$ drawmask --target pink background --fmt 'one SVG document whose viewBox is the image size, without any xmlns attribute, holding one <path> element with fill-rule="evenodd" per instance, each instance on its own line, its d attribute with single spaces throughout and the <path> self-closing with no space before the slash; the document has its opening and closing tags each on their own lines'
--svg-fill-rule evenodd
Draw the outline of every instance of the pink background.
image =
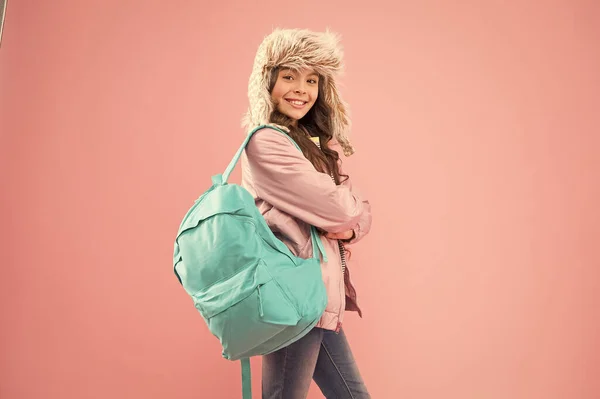
<svg viewBox="0 0 600 399">
<path fill-rule="evenodd" d="M 210 184 L 210 176 L 223 170 L 244 136 L 238 122 L 246 108 L 246 87 L 255 51 L 263 36 L 276 26 L 334 30 L 341 33 L 348 60 L 342 90 L 354 113 L 353 141 L 359 151 L 345 163 L 357 186 L 371 197 L 374 213 L 373 233 L 354 249 L 354 276 L 365 313 L 364 320 L 351 313 L 345 327 L 373 398 L 450 399 L 588 399 L 600 398 L 599 248 L 600 228 L 600 5 L 594 0 L 453 2 L 449 1 L 359 2 L 237 2 L 62 0 L 9 0 L 0 60 L 1 275 L 0 280 L 0 399 L 130 398 L 240 398 L 239 364 L 220 359 L 220 350 L 171 271 L 174 234 L 185 211 Z M 253 359 L 254 393 L 260 398 L 260 359 Z M 313 385 L 310 398 L 321 397 Z"/>
</svg>

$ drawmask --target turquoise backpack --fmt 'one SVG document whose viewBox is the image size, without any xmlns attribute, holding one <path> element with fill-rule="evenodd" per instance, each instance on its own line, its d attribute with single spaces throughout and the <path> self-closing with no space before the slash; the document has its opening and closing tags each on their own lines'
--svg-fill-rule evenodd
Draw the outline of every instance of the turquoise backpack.
<svg viewBox="0 0 600 399">
<path fill-rule="evenodd" d="M 261 128 L 269 127 L 287 136 L 299 151 L 298 146 L 283 130 L 263 124 L 248 135 L 223 174 L 212 176 L 212 186 L 196 200 L 182 220 L 175 240 L 173 261 L 175 274 L 205 321 L 211 333 L 219 339 L 222 346 L 222 358 L 241 361 L 243 399 L 252 399 L 250 357 L 271 353 L 296 341 L 308 333 L 318 322 L 327 305 L 327 295 L 321 272 L 320 255 L 327 261 L 323 245 L 315 228 L 311 226 L 313 258 L 305 259 L 294 256 L 287 246 L 274 235 L 256 206 L 253 196 L 241 186 L 226 182 L 253 134 Z"/>
</svg>

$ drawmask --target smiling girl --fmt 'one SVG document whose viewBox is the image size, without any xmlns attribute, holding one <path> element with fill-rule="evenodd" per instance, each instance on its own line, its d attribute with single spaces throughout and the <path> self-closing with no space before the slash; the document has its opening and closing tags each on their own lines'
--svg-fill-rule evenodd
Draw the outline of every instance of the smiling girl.
<svg viewBox="0 0 600 399">
<path fill-rule="evenodd" d="M 313 379 L 327 398 L 370 398 L 342 328 L 345 309 L 362 315 L 357 299 L 357 293 L 351 278 L 346 246 L 357 242 L 369 232 L 371 225 L 371 209 L 368 201 L 353 190 L 350 178 L 343 172 L 339 151 L 351 156 L 354 149 L 345 135 L 350 123 L 345 105 L 338 94 L 335 80 L 342 68 L 342 53 L 337 36 L 329 32 L 319 33 L 306 30 L 276 30 L 264 39 L 257 52 L 248 90 L 250 105 L 243 124 L 249 130 L 266 123 L 283 128 L 300 147 L 301 153 L 283 134 L 265 127 L 254 134 L 244 152 L 242 159 L 242 184 L 254 197 L 257 206 L 273 232 L 298 257 L 309 258 L 312 254 L 310 226 L 315 226 L 321 233 L 328 261 L 321 263 L 322 274 L 328 295 L 327 306 L 319 322 L 307 335 L 290 345 L 263 357 L 262 389 L 264 399 L 305 399 Z"/>
</svg>

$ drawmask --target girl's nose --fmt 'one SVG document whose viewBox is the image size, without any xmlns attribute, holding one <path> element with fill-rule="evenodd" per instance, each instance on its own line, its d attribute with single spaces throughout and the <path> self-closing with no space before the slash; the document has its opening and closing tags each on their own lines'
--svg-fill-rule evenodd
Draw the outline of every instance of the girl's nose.
<svg viewBox="0 0 600 399">
<path fill-rule="evenodd" d="M 302 82 L 298 82 L 296 87 L 294 91 L 297 94 L 301 94 L 306 93 L 306 91 L 303 83 Z"/>
</svg>

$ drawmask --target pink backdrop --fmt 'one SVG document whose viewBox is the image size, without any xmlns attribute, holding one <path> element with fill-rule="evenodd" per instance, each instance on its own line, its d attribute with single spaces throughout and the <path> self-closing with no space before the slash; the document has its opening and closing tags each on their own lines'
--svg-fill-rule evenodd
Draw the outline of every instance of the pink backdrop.
<svg viewBox="0 0 600 399">
<path fill-rule="evenodd" d="M 374 212 L 373 233 L 354 249 L 354 273 L 366 317 L 348 316 L 346 330 L 373 398 L 452 399 L 593 399 L 600 397 L 599 281 L 600 123 L 600 6 L 593 0 L 502 2 L 402 1 L 393 6 L 377 1 L 354 6 L 345 1 L 287 3 L 271 1 L 205 4 L 191 1 L 9 0 L 0 60 L 1 264 L 0 399 L 240 398 L 239 364 L 220 359 L 220 350 L 171 271 L 174 234 L 186 209 L 210 184 L 210 175 L 222 171 L 244 136 L 238 124 L 246 106 L 246 87 L 256 47 L 273 26 L 323 29 L 328 26 L 342 34 L 348 65 L 342 90 L 354 113 L 353 140 L 359 152 L 345 162 L 357 186 L 370 195 Z M 255 397 L 260 395 L 260 360 L 253 360 Z M 313 385 L 310 398 L 321 397 Z"/>
</svg>

